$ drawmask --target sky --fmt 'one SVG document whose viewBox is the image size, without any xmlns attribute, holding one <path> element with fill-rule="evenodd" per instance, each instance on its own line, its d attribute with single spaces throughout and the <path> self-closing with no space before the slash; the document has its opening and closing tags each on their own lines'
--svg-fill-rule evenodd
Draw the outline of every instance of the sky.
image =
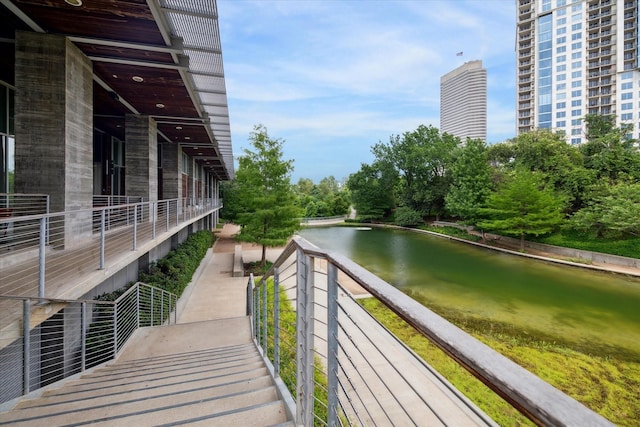
<svg viewBox="0 0 640 427">
<path fill-rule="evenodd" d="M 234 156 L 242 155 L 244 149 L 250 148 L 249 136 L 255 125 L 262 124 L 267 128 L 270 138 L 283 140 L 283 159 L 295 161 L 291 180 L 294 184 L 301 178 L 309 178 L 317 183 L 324 177 L 332 176 L 341 181 L 360 169 L 361 164 L 373 162 L 371 147 L 378 142 L 388 142 L 391 137 L 415 130 L 420 125 L 439 127 L 440 77 L 468 61 L 482 60 L 487 73 L 487 143 L 496 143 L 515 136 L 515 80 L 516 76 L 515 47 L 515 1 L 508 0 L 218 0 L 218 11 Z"/>
</svg>

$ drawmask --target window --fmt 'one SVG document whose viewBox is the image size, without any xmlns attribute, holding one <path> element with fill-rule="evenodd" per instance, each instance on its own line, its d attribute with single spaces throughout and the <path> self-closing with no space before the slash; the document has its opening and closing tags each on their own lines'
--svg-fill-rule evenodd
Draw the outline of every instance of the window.
<svg viewBox="0 0 640 427">
<path fill-rule="evenodd" d="M 556 118 L 562 118 L 566 117 L 566 112 L 562 111 L 561 112 L 557 112 L 556 114 Z"/>
<path fill-rule="evenodd" d="M 562 64 L 564 65 L 559 65 L 556 67 L 556 71 L 559 72 L 566 71 L 566 65 Z"/>
<path fill-rule="evenodd" d="M 571 144 L 574 145 L 580 144 L 581 142 L 581 138 L 572 138 L 571 140 Z"/>
<path fill-rule="evenodd" d="M 559 74 L 557 77 L 557 81 L 562 81 L 566 80 L 566 74 Z"/>
<path fill-rule="evenodd" d="M 582 28 L 582 24 L 580 23 L 576 23 L 578 24 L 573 24 L 572 27 L 572 31 L 580 30 Z"/>
<path fill-rule="evenodd" d="M 633 72 L 626 72 L 621 74 L 621 80 L 628 80 L 633 78 Z"/>
<path fill-rule="evenodd" d="M 576 71 L 572 72 L 572 78 L 574 79 L 582 77 L 582 71 Z"/>
<path fill-rule="evenodd" d="M 572 91 L 571 96 L 574 97 L 578 97 L 582 96 L 581 91 L 582 90 L 574 90 L 576 91 Z"/>
<path fill-rule="evenodd" d="M 633 82 L 624 82 L 626 83 L 622 83 L 621 88 L 623 90 L 632 89 L 633 87 Z"/>
<path fill-rule="evenodd" d="M 556 48 L 556 53 L 562 53 L 566 52 L 566 46 L 560 46 Z M 559 62 L 560 62 L 559 58 L 558 61 Z"/>
<path fill-rule="evenodd" d="M 633 109 L 633 103 L 625 103 L 621 104 L 621 110 L 626 111 L 624 110 L 629 110 Z"/>
<path fill-rule="evenodd" d="M 576 61 L 572 63 L 572 69 L 581 68 L 582 66 L 582 65 L 581 61 Z"/>
<path fill-rule="evenodd" d="M 557 29 L 556 34 L 559 35 L 566 34 L 566 27 L 561 27 Z"/>
<path fill-rule="evenodd" d="M 566 88 L 566 83 L 560 83 L 562 84 L 557 84 L 556 86 L 556 90 L 558 91 L 565 90 Z"/>
<path fill-rule="evenodd" d="M 582 85 L 582 81 L 580 80 L 579 80 L 572 81 L 572 85 L 571 83 L 572 88 L 580 88 Z"/>
<path fill-rule="evenodd" d="M 580 126 L 582 123 L 582 119 L 574 119 L 571 121 L 571 125 L 574 126 Z"/>
<path fill-rule="evenodd" d="M 633 98 L 633 94 L 632 92 L 628 92 L 626 93 L 622 93 L 621 95 L 621 99 L 624 100 L 628 100 Z"/>
<path fill-rule="evenodd" d="M 559 18 L 558 20 L 557 18 L 556 25 L 558 26 L 565 25 L 566 23 L 566 18 Z"/>
<path fill-rule="evenodd" d="M 582 115 L 581 110 L 582 109 L 575 109 L 577 110 L 572 110 L 571 115 L 573 117 L 577 117 Z"/>
<path fill-rule="evenodd" d="M 578 59 L 582 58 L 581 57 L 582 52 L 573 52 L 572 54 L 572 58 L 573 60 Z"/>
<path fill-rule="evenodd" d="M 577 42 L 572 44 L 572 50 L 574 50 L 581 49 L 582 45 L 582 43 L 581 42 Z"/>
<path fill-rule="evenodd" d="M 577 12 L 581 11 L 581 4 L 576 4 L 571 7 L 572 12 Z"/>
<path fill-rule="evenodd" d="M 566 0 L 557 0 L 557 7 L 563 6 L 566 5 Z"/>
<path fill-rule="evenodd" d="M 623 113 L 625 114 L 621 114 L 621 120 L 626 121 L 633 120 L 633 113 Z"/>
<path fill-rule="evenodd" d="M 572 39 L 573 41 L 578 40 L 580 40 L 582 37 L 582 33 L 580 32 L 576 32 L 578 33 L 573 33 L 572 35 Z"/>
<path fill-rule="evenodd" d="M 566 122 L 564 121 L 557 121 L 556 123 L 556 127 L 559 128 L 565 127 L 566 126 Z"/>
<path fill-rule="evenodd" d="M 580 135 L 581 133 L 581 129 L 577 128 L 578 129 L 572 129 L 571 131 L 571 135 Z"/>
<path fill-rule="evenodd" d="M 560 37 L 559 36 L 556 40 L 557 45 L 558 44 L 562 44 L 566 42 L 566 37 L 564 36 Z"/>
<path fill-rule="evenodd" d="M 566 108 L 566 102 L 559 102 L 556 104 L 556 108 L 558 109 L 561 109 Z"/>
<path fill-rule="evenodd" d="M 562 93 L 557 93 L 556 98 L 557 100 L 561 100 L 566 99 L 566 93 L 564 92 L 560 92 Z M 557 85 L 557 90 L 564 90 L 566 86 L 566 84 L 560 84 L 562 85 Z M 558 86 L 562 86 L 562 89 L 558 88 Z"/>
<path fill-rule="evenodd" d="M 572 100 L 572 107 L 576 107 L 581 106 L 581 100 L 577 99 L 579 100 Z"/>
</svg>

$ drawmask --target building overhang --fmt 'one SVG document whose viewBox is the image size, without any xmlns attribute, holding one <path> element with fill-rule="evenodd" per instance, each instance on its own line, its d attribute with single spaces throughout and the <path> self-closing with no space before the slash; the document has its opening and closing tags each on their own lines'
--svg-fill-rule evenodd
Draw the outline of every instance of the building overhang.
<svg viewBox="0 0 640 427">
<path fill-rule="evenodd" d="M 65 36 L 79 48 L 93 62 L 94 84 L 94 123 L 95 127 L 124 140 L 124 118 L 126 114 L 149 115 L 157 121 L 160 141 L 180 144 L 183 150 L 220 180 L 233 179 L 234 169 L 228 106 L 218 23 L 216 1 L 195 2 L 188 0 L 56 0 L 0 0 L 0 54 L 6 51 L 17 31 L 32 31 Z M 7 79 L 10 85 L 14 64 L 13 59 L 4 62 L 5 56 L 0 67 L 0 79 Z"/>
</svg>

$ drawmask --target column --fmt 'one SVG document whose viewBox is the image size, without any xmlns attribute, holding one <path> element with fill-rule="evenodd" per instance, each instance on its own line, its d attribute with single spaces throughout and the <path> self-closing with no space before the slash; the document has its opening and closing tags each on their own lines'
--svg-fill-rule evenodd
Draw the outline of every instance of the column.
<svg viewBox="0 0 640 427">
<path fill-rule="evenodd" d="M 157 149 L 157 124 L 150 116 L 128 114 L 125 119 L 125 191 L 127 196 L 141 196 L 146 201 L 156 201 L 158 197 L 158 181 L 157 164 L 158 160 Z"/>
</svg>

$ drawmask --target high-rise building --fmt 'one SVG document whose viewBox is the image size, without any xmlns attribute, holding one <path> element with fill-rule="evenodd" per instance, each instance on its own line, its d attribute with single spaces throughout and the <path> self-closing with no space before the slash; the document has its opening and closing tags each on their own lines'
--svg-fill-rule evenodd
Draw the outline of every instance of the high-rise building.
<svg viewBox="0 0 640 427">
<path fill-rule="evenodd" d="M 640 77 L 638 51 L 638 0 L 517 0 L 517 134 L 540 128 L 545 128 L 564 132 L 569 143 L 576 144 L 585 142 L 585 130 L 584 117 L 588 114 L 615 115 L 618 126 L 623 123 L 634 124 L 633 137 L 638 139 L 640 124 Z"/>
<path fill-rule="evenodd" d="M 477 60 L 468 62 L 441 77 L 440 90 L 440 131 L 459 137 L 464 141 L 468 137 L 486 141 L 487 127 L 487 72 L 482 66 L 482 61 Z"/>
</svg>

